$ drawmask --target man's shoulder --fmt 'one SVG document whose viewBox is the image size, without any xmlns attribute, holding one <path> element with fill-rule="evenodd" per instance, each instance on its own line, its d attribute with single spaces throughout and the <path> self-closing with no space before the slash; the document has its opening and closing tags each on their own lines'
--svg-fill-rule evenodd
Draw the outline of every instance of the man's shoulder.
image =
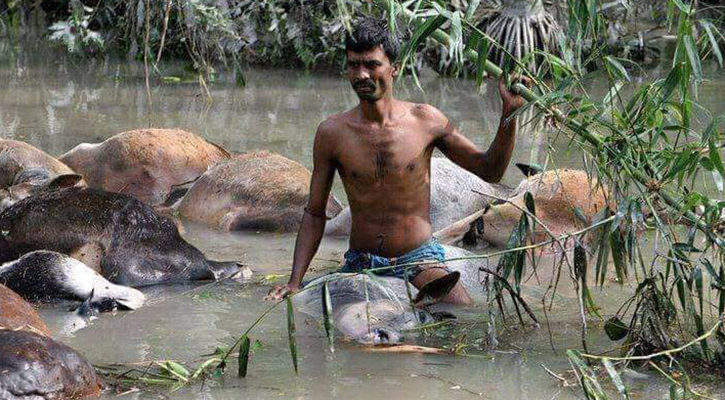
<svg viewBox="0 0 725 400">
<path fill-rule="evenodd" d="M 429 104 L 423 103 L 407 103 L 410 110 L 410 114 L 414 117 L 424 122 L 434 124 L 445 124 L 447 121 L 447 117 L 437 108 Z"/>
<path fill-rule="evenodd" d="M 318 133 L 324 135 L 328 135 L 336 133 L 343 129 L 346 122 L 349 121 L 352 116 L 352 112 L 354 109 L 332 115 L 327 118 L 320 123 L 318 127 Z"/>
</svg>

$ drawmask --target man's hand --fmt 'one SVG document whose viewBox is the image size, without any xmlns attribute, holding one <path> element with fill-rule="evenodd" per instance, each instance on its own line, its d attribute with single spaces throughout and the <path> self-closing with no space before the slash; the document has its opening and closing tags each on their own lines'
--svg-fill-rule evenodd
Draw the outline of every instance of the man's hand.
<svg viewBox="0 0 725 400">
<path fill-rule="evenodd" d="M 299 289 L 299 285 L 292 284 L 288 283 L 284 285 L 275 285 L 267 294 L 264 299 L 270 301 L 277 301 L 297 292 Z"/>
<path fill-rule="evenodd" d="M 526 103 L 526 100 L 520 95 L 516 94 L 509 90 L 505 81 L 502 77 L 499 81 L 499 90 L 503 104 L 503 112 L 508 115 L 516 111 Z M 526 77 L 520 76 L 513 79 L 511 83 L 521 83 L 528 87 L 530 86 L 530 79 Z"/>
</svg>

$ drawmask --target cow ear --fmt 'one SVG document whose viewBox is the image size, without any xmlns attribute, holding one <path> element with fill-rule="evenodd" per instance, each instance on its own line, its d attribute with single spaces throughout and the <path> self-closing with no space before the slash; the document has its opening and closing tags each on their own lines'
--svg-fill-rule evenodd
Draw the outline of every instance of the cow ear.
<svg viewBox="0 0 725 400">
<path fill-rule="evenodd" d="M 26 182 L 18 184 L 9 187 L 8 190 L 11 196 L 16 199 L 23 199 L 28 197 L 32 195 L 39 187 L 39 186 L 29 182 Z"/>
<path fill-rule="evenodd" d="M 516 167 L 518 167 L 521 172 L 527 177 L 531 177 L 532 176 L 540 173 L 543 172 L 543 168 L 539 165 L 538 164 L 534 164 L 516 163 Z"/>
<path fill-rule="evenodd" d="M 60 175 L 54 178 L 49 182 L 47 184 L 47 188 L 52 189 L 58 189 L 72 187 L 76 185 L 79 182 L 83 180 L 83 176 L 76 174 L 63 174 L 65 175 Z"/>
<path fill-rule="evenodd" d="M 445 298 L 455 286 L 458 282 L 460 278 L 460 272 L 455 271 L 429 282 L 420 289 L 414 300 L 414 305 L 417 307 L 424 307 L 439 302 Z"/>
<path fill-rule="evenodd" d="M 341 202 L 332 194 L 330 194 L 326 205 L 326 215 L 327 219 L 331 219 L 337 216 L 343 209 Z"/>
</svg>

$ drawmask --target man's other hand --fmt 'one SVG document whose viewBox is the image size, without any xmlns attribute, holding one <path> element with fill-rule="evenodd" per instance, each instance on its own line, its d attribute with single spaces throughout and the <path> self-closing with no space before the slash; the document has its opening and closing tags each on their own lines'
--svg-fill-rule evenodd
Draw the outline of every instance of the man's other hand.
<svg viewBox="0 0 725 400">
<path fill-rule="evenodd" d="M 267 294 L 264 299 L 268 301 L 277 301 L 297 292 L 299 289 L 299 285 L 294 285 L 289 283 L 284 285 L 275 285 Z"/>
<path fill-rule="evenodd" d="M 527 101 L 520 95 L 515 93 L 509 89 L 504 79 L 502 77 L 499 81 L 499 90 L 502 100 L 504 113 L 509 114 L 514 112 L 524 105 Z M 531 80 L 527 77 L 519 76 L 512 79 L 512 85 L 515 83 L 521 83 L 528 87 L 530 87 Z"/>
</svg>

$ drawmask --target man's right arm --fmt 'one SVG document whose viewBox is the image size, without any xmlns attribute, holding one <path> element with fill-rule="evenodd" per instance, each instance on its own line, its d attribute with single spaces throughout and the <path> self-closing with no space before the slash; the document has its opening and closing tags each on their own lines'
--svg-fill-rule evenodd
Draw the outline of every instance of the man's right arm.
<svg viewBox="0 0 725 400">
<path fill-rule="evenodd" d="M 336 167 L 336 163 L 334 155 L 334 141 L 331 137 L 331 131 L 325 126 L 330 123 L 323 122 L 319 127 L 315 136 L 313 151 L 313 169 L 310 187 L 310 193 L 307 206 L 303 215 L 295 246 L 292 271 L 289 281 L 286 285 L 274 287 L 268 294 L 266 298 L 270 300 L 278 300 L 298 290 L 311 261 L 317 251 L 323 235 L 326 221 L 326 207 L 332 184 Z"/>
</svg>

